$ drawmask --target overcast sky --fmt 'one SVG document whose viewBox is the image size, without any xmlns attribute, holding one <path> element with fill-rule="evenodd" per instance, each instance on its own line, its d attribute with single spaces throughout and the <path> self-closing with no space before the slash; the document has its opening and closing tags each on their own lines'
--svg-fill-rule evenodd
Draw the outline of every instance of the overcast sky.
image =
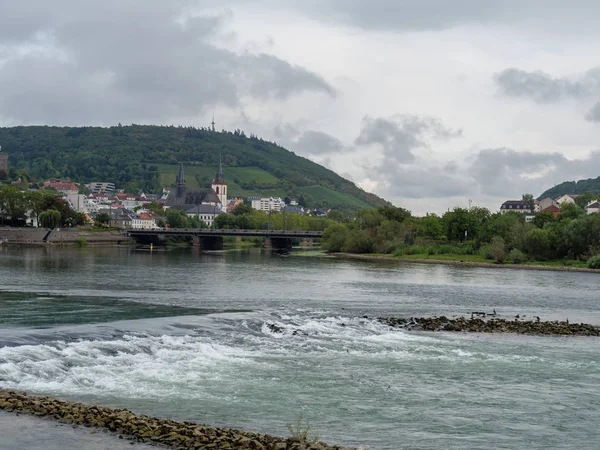
<svg viewBox="0 0 600 450">
<path fill-rule="evenodd" d="M 600 2 L 593 0 L 502 0 L 495 2 L 476 0 L 187 0 L 173 1 L 25 0 L 0 2 L 0 126 L 39 124 L 58 125 L 173 124 L 207 126 L 214 111 L 217 128 L 240 129 L 276 142 L 335 171 L 364 188 L 420 215 L 471 203 L 497 210 L 505 199 L 518 199 L 525 191 L 537 195 L 558 182 L 600 176 L 600 59 Z"/>
</svg>

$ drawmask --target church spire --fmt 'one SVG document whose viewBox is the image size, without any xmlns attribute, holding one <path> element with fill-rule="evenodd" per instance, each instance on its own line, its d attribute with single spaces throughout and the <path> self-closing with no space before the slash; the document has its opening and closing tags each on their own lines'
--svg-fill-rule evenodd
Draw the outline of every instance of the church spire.
<svg viewBox="0 0 600 450">
<path fill-rule="evenodd" d="M 186 187 L 186 182 L 184 172 L 183 164 L 181 162 L 180 165 L 179 172 L 176 178 L 177 193 L 177 197 L 183 197 L 185 193 Z"/>
<path fill-rule="evenodd" d="M 215 178 L 213 182 L 214 183 L 225 183 L 225 181 L 222 166 L 222 160 L 221 155 L 219 155 L 219 159 L 218 170 Z"/>
<path fill-rule="evenodd" d="M 211 125 L 212 126 L 212 130 L 214 133 L 215 129 L 215 124 L 214 117 L 214 113 L 213 113 Z"/>
</svg>

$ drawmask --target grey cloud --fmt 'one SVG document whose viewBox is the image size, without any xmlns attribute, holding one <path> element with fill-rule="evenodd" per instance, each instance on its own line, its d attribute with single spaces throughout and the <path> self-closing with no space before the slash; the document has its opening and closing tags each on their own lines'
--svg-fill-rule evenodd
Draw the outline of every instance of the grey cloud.
<svg viewBox="0 0 600 450">
<path fill-rule="evenodd" d="M 363 126 L 359 135 L 354 142 L 357 146 L 378 145 L 383 149 L 383 154 L 387 160 L 393 160 L 399 163 L 409 163 L 415 160 L 414 151 L 420 148 L 428 148 L 427 137 L 444 140 L 460 136 L 462 131 L 447 129 L 438 119 L 427 117 L 422 117 L 411 115 L 399 115 L 389 118 L 378 118 L 364 117 Z"/>
<path fill-rule="evenodd" d="M 42 1 L 39 8 L 48 15 L 27 14 L 22 6 L 0 6 L 0 45 L 23 50 L 0 64 L 0 115 L 19 123 L 77 124 L 153 121 L 165 121 L 172 117 L 198 114 L 217 104 L 236 106 L 244 95 L 260 100 L 270 98 L 281 99 L 305 91 L 313 91 L 335 96 L 335 90 L 317 74 L 268 54 L 238 54 L 216 46 L 211 41 L 220 32 L 223 16 L 190 17 L 186 8 L 194 3 L 186 1 L 166 2 L 152 2 L 136 0 L 125 2 L 109 2 L 91 1 L 83 4 L 69 0 L 62 0 L 49 5 Z M 23 28 L 15 31 L 7 23 L 22 18 Z M 27 11 L 36 9 L 29 3 Z"/>
<path fill-rule="evenodd" d="M 543 153 L 521 152 L 505 148 L 481 150 L 477 155 L 474 162 L 468 169 L 468 174 L 478 182 L 482 193 L 492 195 L 516 195 L 523 192 L 541 193 L 544 187 L 572 179 L 595 177 L 600 170 L 600 152 L 592 152 L 588 158 L 570 160 L 558 153 Z"/>
<path fill-rule="evenodd" d="M 397 197 L 417 199 L 426 198 L 442 198 L 454 196 L 464 196 L 477 190 L 477 185 L 474 180 L 460 173 L 442 166 L 424 167 L 417 164 L 411 165 L 402 164 L 397 162 L 388 162 L 377 166 L 363 167 L 369 179 L 375 181 L 377 185 L 376 192 L 385 197 Z"/>
<path fill-rule="evenodd" d="M 539 103 L 546 103 L 558 101 L 565 98 L 583 98 L 600 93 L 600 68 L 593 68 L 574 80 L 563 78 L 554 78 L 540 71 L 534 72 L 528 72 L 514 68 L 509 68 L 495 75 L 495 80 L 502 94 L 512 97 L 528 98 Z"/>
<path fill-rule="evenodd" d="M 594 104 L 594 105 L 586 115 L 586 120 L 593 122 L 600 123 L 600 101 Z"/>
<path fill-rule="evenodd" d="M 324 155 L 343 152 L 350 150 L 340 140 L 333 136 L 324 132 L 311 130 L 300 131 L 296 126 L 287 123 L 277 125 L 274 129 L 274 135 L 284 146 L 294 151 L 304 155 Z"/>
<path fill-rule="evenodd" d="M 551 29 L 555 31 L 565 29 L 580 33 L 582 29 L 595 31 L 600 5 L 594 0 L 574 0 L 570 2 L 559 0 L 507 0 L 499 1 L 463 0 L 404 0 L 400 1 L 380 0 L 328 0 L 306 0 L 299 2 L 292 0 L 262 1 L 275 7 L 283 4 L 288 7 L 301 10 L 307 15 L 324 21 L 344 24 L 371 30 L 413 31 L 430 30 L 441 30 L 466 25 L 479 25 L 493 23 L 513 25 L 521 23 L 529 28 L 537 26 Z"/>
<path fill-rule="evenodd" d="M 308 130 L 304 132 L 297 138 L 293 144 L 293 148 L 304 154 L 318 154 L 337 153 L 345 150 L 342 142 L 336 138 L 324 132 Z"/>
</svg>

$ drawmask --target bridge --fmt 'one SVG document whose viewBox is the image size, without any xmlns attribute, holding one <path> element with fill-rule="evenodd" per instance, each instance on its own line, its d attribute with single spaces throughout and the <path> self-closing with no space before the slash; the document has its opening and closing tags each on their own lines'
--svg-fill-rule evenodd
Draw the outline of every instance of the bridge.
<svg viewBox="0 0 600 450">
<path fill-rule="evenodd" d="M 219 229 L 176 229 L 156 230 L 131 229 L 127 230 L 127 234 L 135 239 L 138 244 L 158 244 L 165 241 L 169 237 L 173 237 L 180 236 L 193 238 L 194 245 L 199 246 L 203 249 L 208 250 L 219 250 L 223 248 L 223 238 L 228 236 L 237 237 L 262 237 L 266 239 L 266 244 L 271 246 L 275 249 L 291 249 L 293 239 L 321 239 L 323 231 L 272 230 Z"/>
</svg>

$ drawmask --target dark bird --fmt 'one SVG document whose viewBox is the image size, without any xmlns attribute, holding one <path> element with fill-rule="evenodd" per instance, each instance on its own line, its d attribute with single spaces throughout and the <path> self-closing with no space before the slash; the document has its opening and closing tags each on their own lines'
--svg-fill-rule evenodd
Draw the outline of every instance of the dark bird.
<svg viewBox="0 0 600 450">
<path fill-rule="evenodd" d="M 541 320 L 539 316 L 535 316 L 537 324 L 538 322 L 539 324 L 540 320 Z"/>
<path fill-rule="evenodd" d="M 521 318 L 520 317 L 520 315 L 518 314 L 514 317 L 517 319 Z"/>
</svg>

